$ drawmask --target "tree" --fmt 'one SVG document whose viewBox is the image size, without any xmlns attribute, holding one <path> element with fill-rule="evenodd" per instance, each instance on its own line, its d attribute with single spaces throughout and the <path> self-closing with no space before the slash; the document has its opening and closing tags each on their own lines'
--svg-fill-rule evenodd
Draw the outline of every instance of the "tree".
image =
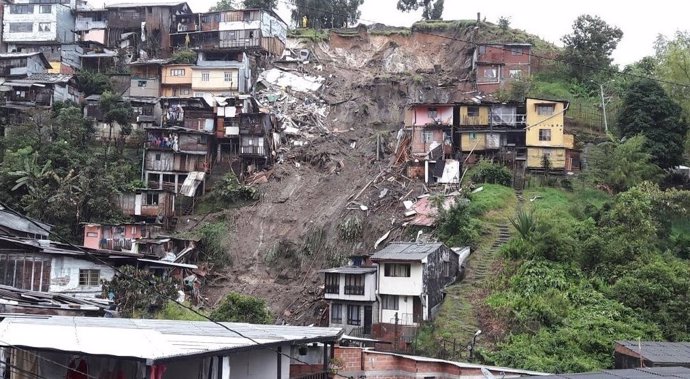
<svg viewBox="0 0 690 379">
<path fill-rule="evenodd" d="M 166 305 L 170 299 L 175 299 L 177 295 L 177 290 L 175 285 L 170 277 L 160 277 L 153 275 L 150 271 L 138 269 L 132 266 L 122 266 L 111 281 L 103 281 L 103 293 L 106 298 L 112 298 L 121 316 L 123 317 L 144 316 L 142 317 L 150 316 L 155 313 Z"/>
<path fill-rule="evenodd" d="M 617 27 L 609 25 L 598 16 L 580 15 L 573 24 L 573 32 L 561 38 L 565 45 L 563 60 L 569 65 L 572 76 L 582 83 L 610 69 L 612 60 L 610 56 L 623 36 L 623 32 Z"/>
<path fill-rule="evenodd" d="M 273 10 L 277 7 L 278 1 L 279 0 L 244 0 L 243 4 L 245 8 L 256 8 L 268 10 Z"/>
<path fill-rule="evenodd" d="M 304 17 L 306 17 L 308 26 L 314 28 L 337 28 L 344 27 L 356 23 L 360 16 L 359 7 L 363 4 L 364 0 L 291 0 L 295 7 L 292 11 L 292 20 L 300 26 Z"/>
<path fill-rule="evenodd" d="M 679 103 L 684 109 L 686 117 L 690 117 L 690 32 L 682 32 L 678 31 L 672 40 L 664 36 L 659 36 L 655 43 L 656 58 L 655 73 L 659 78 L 663 78 L 666 82 L 662 84 L 669 96 Z M 674 83 L 679 83 L 682 85 L 672 84 Z"/>
<path fill-rule="evenodd" d="M 646 146 L 648 151 L 651 155 L 655 164 L 664 169 L 679 165 L 682 161 L 686 136 L 688 129 L 687 123 L 683 116 L 682 108 L 668 96 L 660 84 L 653 80 L 647 79 L 641 79 L 632 83 L 624 95 L 623 104 L 618 117 L 618 124 L 622 136 L 628 138 L 641 134 L 645 136 L 647 140 Z"/>
<path fill-rule="evenodd" d="M 420 8 L 424 9 L 423 10 L 422 17 L 426 20 L 441 20 L 444 7 L 444 0 L 398 0 L 397 7 L 400 10 L 404 12 L 414 11 Z"/>
<path fill-rule="evenodd" d="M 270 324 L 273 320 L 264 300 L 253 297 L 233 292 L 226 296 L 220 306 L 211 313 L 210 317 L 213 321 L 224 322 L 243 322 L 255 324 Z"/>
<path fill-rule="evenodd" d="M 101 94 L 108 91 L 112 91 L 112 84 L 109 77 L 107 75 L 100 73 L 83 70 L 78 72 L 76 76 L 77 86 L 87 97 L 94 94 Z"/>
<path fill-rule="evenodd" d="M 209 12 L 226 11 L 235 9 L 235 2 L 232 0 L 219 0 L 216 5 L 209 8 Z"/>
<path fill-rule="evenodd" d="M 584 174 L 596 185 L 604 185 L 616 193 L 625 191 L 647 180 L 656 180 L 660 177 L 661 171 L 652 161 L 652 157 L 645 149 L 646 140 L 644 136 L 639 135 L 631 138 L 622 143 L 614 142 L 605 142 L 591 148 L 588 157 L 588 166 Z"/>
<path fill-rule="evenodd" d="M 511 22 L 511 21 L 510 17 L 500 16 L 498 22 L 499 28 L 504 31 L 506 31 L 509 29 Z"/>
<path fill-rule="evenodd" d="M 132 132 L 131 122 L 133 121 L 134 114 L 130 103 L 123 100 L 122 97 L 111 92 L 106 92 L 101 95 L 99 103 L 99 107 L 104 116 L 105 121 L 109 126 L 110 131 L 108 141 L 105 147 L 105 162 L 107 163 L 110 145 L 113 137 L 112 132 L 114 124 L 120 125 L 120 133 L 116 139 L 116 145 L 118 149 L 118 153 L 122 154 L 126 137 Z"/>
</svg>

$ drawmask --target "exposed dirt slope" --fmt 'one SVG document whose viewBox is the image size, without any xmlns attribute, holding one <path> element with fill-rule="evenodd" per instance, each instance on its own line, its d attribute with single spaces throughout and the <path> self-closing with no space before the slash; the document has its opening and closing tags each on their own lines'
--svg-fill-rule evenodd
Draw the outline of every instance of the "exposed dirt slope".
<svg viewBox="0 0 690 379">
<path fill-rule="evenodd" d="M 395 136 L 402 123 L 406 104 L 413 102 L 447 102 L 461 99 L 469 89 L 468 78 L 472 57 L 465 44 L 427 34 L 375 36 L 361 29 L 344 37 L 331 32 L 330 41 L 318 43 L 290 40 L 290 48 L 309 48 L 313 54 L 309 64 L 274 64 L 289 70 L 327 78 L 317 96 L 331 106 L 325 127 L 330 131 L 310 141 L 307 146 L 293 148 L 284 153 L 283 162 L 274 166 L 270 182 L 260 185 L 261 200 L 254 205 L 212 215 L 203 222 L 209 222 L 221 217 L 231 221 L 227 246 L 234 264 L 207 293 L 211 304 L 227 291 L 238 291 L 264 298 L 281 321 L 297 324 L 317 323 L 323 314 L 325 304 L 319 301 L 321 294 L 318 270 L 342 262 L 342 258 L 352 253 L 373 251 L 375 242 L 385 233 L 391 231 L 387 241 L 410 237 L 402 225 L 404 208 L 400 200 L 424 194 L 424 187 L 403 177 L 400 170 L 390 165 L 396 141 Z M 362 230 L 349 235 L 338 229 L 348 219 Z M 377 140 L 381 140 L 381 159 L 376 160 Z M 469 31 L 455 31 L 450 34 L 467 38 Z"/>
</svg>

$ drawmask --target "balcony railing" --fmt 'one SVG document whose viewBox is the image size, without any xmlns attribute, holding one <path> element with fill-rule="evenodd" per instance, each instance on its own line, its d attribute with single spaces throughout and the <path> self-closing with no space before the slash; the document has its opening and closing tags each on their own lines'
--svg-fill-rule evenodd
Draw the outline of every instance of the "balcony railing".
<svg viewBox="0 0 690 379">
<path fill-rule="evenodd" d="M 326 285 L 325 288 L 325 293 L 330 294 L 339 294 L 339 286 L 338 284 L 335 284 L 331 285 Z"/>
<path fill-rule="evenodd" d="M 240 149 L 240 154 L 243 155 L 249 155 L 266 156 L 266 151 L 264 147 L 265 146 L 241 146 Z"/>
<path fill-rule="evenodd" d="M 344 294 L 349 295 L 364 295 L 365 290 L 363 286 L 348 286 L 346 285 L 344 290 Z"/>
</svg>

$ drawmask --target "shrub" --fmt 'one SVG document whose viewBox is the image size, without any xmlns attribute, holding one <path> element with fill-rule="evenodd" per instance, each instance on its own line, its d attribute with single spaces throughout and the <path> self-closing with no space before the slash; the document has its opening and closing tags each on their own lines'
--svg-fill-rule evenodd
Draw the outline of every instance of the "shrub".
<svg viewBox="0 0 690 379">
<path fill-rule="evenodd" d="M 273 322 L 272 316 L 266 305 L 264 300 L 254 297 L 233 292 L 230 292 L 224 299 L 218 308 L 210 314 L 210 318 L 214 321 L 223 322 L 243 322 L 255 324 L 269 324 Z"/>
<path fill-rule="evenodd" d="M 154 276 L 151 272 L 144 270 L 140 270 L 132 266 L 124 266 L 119 269 L 119 273 L 113 277 L 112 281 L 102 281 L 103 287 L 103 292 L 106 297 L 112 297 L 115 304 L 119 312 L 122 317 L 132 317 L 136 315 L 140 315 L 146 317 L 153 314 L 160 309 L 170 300 L 176 298 L 177 294 L 177 290 L 175 285 L 170 277 L 165 278 Z"/>
<path fill-rule="evenodd" d="M 475 167 L 471 179 L 477 183 L 485 183 L 498 184 L 506 186 L 510 186 L 512 181 L 512 176 L 509 170 L 504 166 L 493 163 L 488 160 L 482 159 Z"/>
<path fill-rule="evenodd" d="M 233 172 L 228 172 L 219 183 L 214 186 L 214 188 L 210 194 L 212 200 L 225 203 L 235 203 L 245 201 L 258 200 L 259 194 L 256 188 L 241 184 Z"/>
<path fill-rule="evenodd" d="M 216 266 L 220 266 L 221 267 L 231 263 L 231 259 L 229 255 L 223 247 L 223 238 L 228 235 L 228 226 L 226 222 L 208 223 L 199 229 L 200 235 L 200 259 L 203 261 L 209 262 Z"/>
<path fill-rule="evenodd" d="M 475 250 L 479 241 L 481 226 L 481 222 L 477 219 L 472 217 L 471 213 L 467 204 L 461 201 L 457 201 L 455 205 L 449 209 L 440 211 L 437 230 L 439 237 L 446 245 L 454 247 L 457 246 L 469 246 Z"/>
</svg>

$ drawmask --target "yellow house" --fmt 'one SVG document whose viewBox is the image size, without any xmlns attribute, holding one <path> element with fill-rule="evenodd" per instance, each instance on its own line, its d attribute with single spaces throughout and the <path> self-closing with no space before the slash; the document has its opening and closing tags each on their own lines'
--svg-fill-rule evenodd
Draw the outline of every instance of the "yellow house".
<svg viewBox="0 0 690 379">
<path fill-rule="evenodd" d="M 250 89 L 251 83 L 251 71 L 248 58 L 244 55 L 242 61 L 205 61 L 199 60 L 196 66 L 192 66 L 192 91 L 195 96 L 202 96 L 205 94 L 209 94 L 217 96 L 229 96 L 246 93 Z"/>
<path fill-rule="evenodd" d="M 189 64 L 168 64 L 163 66 L 162 70 L 161 97 L 190 97 L 193 95 L 192 90 L 192 71 L 193 65 Z"/>
<path fill-rule="evenodd" d="M 569 169 L 569 150 L 573 148 L 574 142 L 574 136 L 564 133 L 564 120 L 568 105 L 567 101 L 526 98 L 526 136 L 527 158 L 527 167 L 533 169 L 544 169 L 544 157 L 547 157 L 550 163 L 550 168 L 554 170 L 564 170 Z"/>
</svg>

